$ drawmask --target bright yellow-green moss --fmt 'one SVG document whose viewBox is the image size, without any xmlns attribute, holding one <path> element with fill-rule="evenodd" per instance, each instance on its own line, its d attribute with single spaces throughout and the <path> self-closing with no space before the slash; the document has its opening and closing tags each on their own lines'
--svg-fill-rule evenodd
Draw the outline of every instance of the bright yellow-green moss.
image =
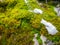
<svg viewBox="0 0 60 45">
<path fill-rule="evenodd" d="M 2 3 L 0 3 L 1 7 L 0 8 L 0 38 L 1 36 L 0 41 L 0 45 L 33 45 L 33 40 L 32 42 L 34 34 L 34 33 L 38 33 L 39 35 L 37 38 L 40 44 L 42 44 L 41 40 L 39 38 L 40 34 L 44 34 L 48 39 L 53 41 L 54 42 L 60 42 L 59 37 L 60 39 L 60 17 L 57 17 L 56 13 L 53 11 L 53 6 L 47 4 L 43 4 L 42 6 L 37 4 L 37 0 L 28 0 L 28 4 L 25 3 L 24 0 L 6 0 Z M 48 34 L 48 33 L 44 25 L 40 23 L 40 22 L 42 18 L 43 18 L 48 21 L 51 22 L 55 27 L 56 25 L 56 27 L 59 32 L 55 35 L 52 37 L 52 35 Z M 43 14 L 36 14 L 28 11 L 29 9 L 33 10 L 34 8 L 38 8 L 42 10 L 43 10 Z M 2 6 L 3 4 L 3 8 Z M 43 5 L 43 9 L 42 7 Z"/>
</svg>

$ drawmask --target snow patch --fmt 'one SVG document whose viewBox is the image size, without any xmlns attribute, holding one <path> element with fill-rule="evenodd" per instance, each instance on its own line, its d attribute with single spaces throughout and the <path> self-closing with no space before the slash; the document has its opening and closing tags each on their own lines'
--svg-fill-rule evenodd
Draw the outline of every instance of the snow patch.
<svg viewBox="0 0 60 45">
<path fill-rule="evenodd" d="M 23 0 L 26 2 L 24 3 L 28 3 L 28 1 L 27 0 Z"/>
<path fill-rule="evenodd" d="M 56 27 L 49 22 L 48 22 L 43 19 L 42 18 L 41 23 L 45 25 L 47 30 L 49 34 L 54 35 L 58 32 L 56 29 Z"/>
<path fill-rule="evenodd" d="M 39 14 L 43 14 L 43 11 L 40 9 L 35 8 L 34 10 L 28 10 L 31 12 Z"/>
<path fill-rule="evenodd" d="M 39 43 L 37 39 L 36 38 L 38 34 L 34 34 L 34 39 L 33 37 L 34 45 L 39 45 Z"/>
<path fill-rule="evenodd" d="M 45 43 L 47 39 L 45 36 L 41 35 L 40 38 L 42 41 L 42 45 L 47 45 Z"/>
</svg>

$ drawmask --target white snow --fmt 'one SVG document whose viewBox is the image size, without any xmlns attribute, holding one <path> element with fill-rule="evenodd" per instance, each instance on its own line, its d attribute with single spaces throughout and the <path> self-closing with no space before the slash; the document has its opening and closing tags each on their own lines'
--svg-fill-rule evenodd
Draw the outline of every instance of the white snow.
<svg viewBox="0 0 60 45">
<path fill-rule="evenodd" d="M 47 45 L 53 45 L 53 42 L 52 41 L 48 41 Z"/>
<path fill-rule="evenodd" d="M 33 37 L 34 45 L 39 45 L 39 43 L 37 39 L 36 38 L 38 34 L 34 34 L 34 39 Z"/>
<path fill-rule="evenodd" d="M 43 35 L 41 34 L 40 38 L 42 41 L 42 45 L 53 45 L 53 42 L 49 40 L 47 40 L 47 38 Z M 46 42 L 46 43 L 45 44 L 45 42 Z"/>
<path fill-rule="evenodd" d="M 49 22 L 48 22 L 43 19 L 42 18 L 41 23 L 45 25 L 47 30 L 49 34 L 54 35 L 58 32 L 56 29 L 56 27 Z"/>
<path fill-rule="evenodd" d="M 28 3 L 28 1 L 27 0 L 23 0 L 26 2 L 24 3 Z"/>
<path fill-rule="evenodd" d="M 58 14 L 56 15 L 60 16 L 60 8 L 54 8 L 54 11 Z"/>
<path fill-rule="evenodd" d="M 28 10 L 31 12 L 39 14 L 43 14 L 43 11 L 40 9 L 36 8 L 33 10 Z"/>
<path fill-rule="evenodd" d="M 54 6 L 54 10 L 57 14 L 58 13 L 58 9 L 60 8 L 55 8 Z"/>
<path fill-rule="evenodd" d="M 47 45 L 45 43 L 47 39 L 45 36 L 41 35 L 40 38 L 42 41 L 42 45 Z"/>
<path fill-rule="evenodd" d="M 35 8 L 33 11 L 35 13 L 42 14 L 44 12 L 40 9 Z"/>
</svg>

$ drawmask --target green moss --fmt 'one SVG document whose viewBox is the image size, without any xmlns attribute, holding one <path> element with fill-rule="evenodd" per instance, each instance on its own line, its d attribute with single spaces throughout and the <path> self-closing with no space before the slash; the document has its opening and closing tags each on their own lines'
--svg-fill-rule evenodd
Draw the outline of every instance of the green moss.
<svg viewBox="0 0 60 45">
<path fill-rule="evenodd" d="M 34 33 L 38 33 L 39 35 L 37 38 L 41 45 L 42 44 L 41 39 L 38 39 L 41 37 L 38 37 L 42 34 L 44 34 L 48 39 L 53 41 L 54 42 L 59 42 L 60 40 L 59 41 L 60 35 L 59 37 L 60 33 L 60 17 L 56 17 L 58 16 L 56 14 L 53 10 L 54 7 L 50 5 L 46 4 L 44 4 L 41 6 L 37 4 L 36 0 L 29 0 L 28 3 L 29 1 L 28 5 L 23 1 L 25 0 L 5 0 L 5 2 L 1 3 L 3 6 L 4 7 L 0 7 L 0 9 L 2 12 L 2 13 L 0 12 L 0 36 L 2 36 L 1 40 L 0 38 L 1 45 L 33 45 L 33 40 L 32 42 L 34 34 Z M 44 25 L 40 23 L 40 22 L 42 18 L 43 18 L 48 21 L 51 22 L 55 27 L 56 25 L 56 27 L 59 32 L 55 35 L 52 37 L 52 35 L 48 34 L 48 33 Z M 37 8 L 38 8 L 42 10 L 43 10 L 43 14 L 37 14 L 27 11 L 30 9 L 34 10 L 32 9 Z M 4 12 L 3 11 L 3 9 L 5 9 Z M 43 9 L 42 7 L 43 5 Z"/>
</svg>

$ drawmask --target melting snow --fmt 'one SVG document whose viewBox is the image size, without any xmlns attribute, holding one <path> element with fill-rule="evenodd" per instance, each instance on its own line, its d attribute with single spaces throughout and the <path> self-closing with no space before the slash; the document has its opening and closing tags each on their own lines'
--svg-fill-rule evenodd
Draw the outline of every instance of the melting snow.
<svg viewBox="0 0 60 45">
<path fill-rule="evenodd" d="M 24 3 L 28 3 L 28 1 L 27 0 L 23 0 L 26 2 Z"/>
<path fill-rule="evenodd" d="M 47 40 L 47 38 L 45 36 L 41 35 L 40 38 L 42 41 L 42 45 L 53 45 L 53 42 L 49 40 Z M 45 42 L 46 42 L 46 43 L 45 44 Z"/>
<path fill-rule="evenodd" d="M 44 12 L 42 10 L 35 8 L 34 11 L 34 13 L 37 13 L 42 14 Z"/>
<path fill-rule="evenodd" d="M 45 36 L 41 35 L 40 38 L 42 40 L 42 44 L 45 45 L 47 45 L 45 43 L 47 39 Z"/>
<path fill-rule="evenodd" d="M 53 42 L 48 40 L 47 43 L 47 45 L 53 45 Z"/>
<path fill-rule="evenodd" d="M 39 14 L 42 14 L 44 12 L 40 9 L 35 8 L 34 10 L 30 10 L 28 11 L 32 12 Z"/>
<path fill-rule="evenodd" d="M 38 34 L 34 34 L 34 39 L 33 37 L 34 45 L 39 45 L 38 40 L 36 38 Z"/>
<path fill-rule="evenodd" d="M 41 23 L 45 25 L 47 30 L 49 34 L 53 35 L 57 33 L 58 31 L 57 32 L 56 27 L 49 22 L 48 22 L 43 19 L 42 18 Z"/>
<path fill-rule="evenodd" d="M 58 8 L 54 8 L 54 11 L 58 14 L 56 15 L 60 16 L 60 8 L 56 7 Z"/>
</svg>

